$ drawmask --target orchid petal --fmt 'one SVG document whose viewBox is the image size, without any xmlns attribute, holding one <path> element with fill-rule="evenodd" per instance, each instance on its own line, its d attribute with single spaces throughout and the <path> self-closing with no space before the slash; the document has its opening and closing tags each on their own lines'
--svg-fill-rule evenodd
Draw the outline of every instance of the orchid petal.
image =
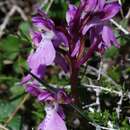
<svg viewBox="0 0 130 130">
<path fill-rule="evenodd" d="M 28 93 L 32 94 L 32 95 L 37 97 L 39 94 L 43 92 L 44 91 L 39 88 L 40 86 L 39 85 L 34 83 L 34 82 L 30 83 L 27 83 L 25 88 Z"/>
<path fill-rule="evenodd" d="M 111 47 L 111 43 L 112 43 L 116 46 L 115 47 L 119 48 L 120 46 L 115 37 L 112 31 L 109 27 L 105 26 L 103 27 L 102 36 L 103 40 L 105 43 L 106 47 L 109 47 L 107 48 Z"/>
<path fill-rule="evenodd" d="M 97 2 L 97 0 L 84 0 L 86 1 L 82 2 L 83 6 L 85 3 L 85 10 L 84 8 L 85 12 L 91 12 L 95 9 Z M 83 3 L 84 3 L 84 4 L 83 5 Z"/>
<path fill-rule="evenodd" d="M 53 39 L 53 44 L 56 48 L 57 47 L 62 43 L 64 46 L 68 47 L 68 40 L 64 33 L 57 31 L 55 31 L 55 35 Z"/>
<path fill-rule="evenodd" d="M 72 20 L 73 20 L 77 10 L 77 7 L 71 4 L 69 4 L 69 8 L 66 14 L 66 20 L 69 25 Z"/>
<path fill-rule="evenodd" d="M 99 19 L 100 18 L 95 17 L 87 23 L 84 27 L 82 31 L 82 34 L 85 35 L 89 29 L 93 27 L 104 23 Z"/>
<path fill-rule="evenodd" d="M 75 47 L 71 55 L 72 57 L 76 56 L 79 52 L 80 46 L 80 41 L 79 39 L 76 43 Z"/>
<path fill-rule="evenodd" d="M 46 40 L 42 40 L 39 45 L 39 46 L 36 51 L 37 52 L 35 52 L 28 57 L 28 61 L 29 67 L 33 70 L 38 70 L 38 68 L 42 65 L 51 65 L 53 62 L 55 58 L 56 53 L 52 43 L 50 40 L 44 39 Z"/>
<path fill-rule="evenodd" d="M 56 57 L 54 62 L 59 65 L 61 65 L 59 66 L 63 69 L 65 73 L 67 73 L 69 69 L 68 70 L 68 65 L 63 57 L 58 53 L 57 52 Z"/>
<path fill-rule="evenodd" d="M 54 28 L 54 24 L 52 20 L 51 19 L 39 16 L 36 16 L 32 18 L 32 21 L 34 25 L 35 26 L 40 29 L 45 30 L 45 31 L 49 29 L 50 30 Z"/>
<path fill-rule="evenodd" d="M 54 106 L 54 108 L 52 107 L 48 107 L 44 110 L 46 110 L 46 117 L 45 118 L 41 123 L 38 128 L 38 130 L 67 130 L 64 120 L 61 118 L 57 112 L 57 110 Z"/>
<path fill-rule="evenodd" d="M 105 0 L 97 0 L 97 2 L 96 7 L 94 11 L 95 11 L 99 12 L 103 10 L 105 4 Z"/>
<path fill-rule="evenodd" d="M 31 31 L 30 34 L 31 37 L 34 45 L 37 47 L 38 47 L 40 42 L 41 42 L 42 38 L 42 36 L 40 32 L 35 32 Z"/>
<path fill-rule="evenodd" d="M 41 101 L 53 101 L 54 99 L 51 94 L 52 93 L 50 93 L 46 91 L 42 93 L 38 96 L 38 100 Z"/>
<path fill-rule="evenodd" d="M 113 17 L 118 13 L 121 7 L 118 3 L 114 2 L 115 3 L 106 4 L 103 10 L 104 14 L 101 18 L 102 20 L 102 21 L 111 19 Z"/>
<path fill-rule="evenodd" d="M 30 74 L 29 74 L 24 77 L 23 78 L 21 82 L 22 84 L 26 84 L 30 79 L 31 81 L 31 77 L 32 78 Z"/>
</svg>

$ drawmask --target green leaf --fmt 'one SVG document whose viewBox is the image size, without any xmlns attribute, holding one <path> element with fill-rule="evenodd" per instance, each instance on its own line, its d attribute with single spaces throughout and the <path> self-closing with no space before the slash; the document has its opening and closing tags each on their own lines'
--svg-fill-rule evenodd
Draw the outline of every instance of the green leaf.
<svg viewBox="0 0 130 130">
<path fill-rule="evenodd" d="M 5 61 L 5 59 L 8 60 L 6 59 L 11 60 L 15 59 L 19 51 L 20 47 L 21 40 L 17 37 L 13 35 L 10 35 L 0 41 L 0 50 L 1 50 L 0 54 L 3 58 Z"/>
<path fill-rule="evenodd" d="M 23 86 L 20 86 L 16 85 L 12 87 L 11 88 L 10 90 L 11 92 L 14 96 L 22 93 L 25 91 Z"/>
<path fill-rule="evenodd" d="M 4 120 L 5 118 L 9 117 L 12 112 L 13 112 L 15 108 L 11 103 L 4 101 L 1 100 L 0 103 L 0 122 Z"/>
<path fill-rule="evenodd" d="M 20 35 L 19 36 L 21 40 L 22 38 L 22 40 L 30 43 L 31 41 L 29 34 L 29 32 L 31 24 L 28 22 L 24 22 L 20 24 L 22 25 L 19 26 L 19 31 Z"/>
<path fill-rule="evenodd" d="M 112 47 L 108 49 L 107 50 L 105 53 L 105 57 L 108 58 L 115 58 L 119 53 L 118 49 L 114 47 Z"/>
<path fill-rule="evenodd" d="M 13 64 L 13 68 L 15 72 L 19 74 L 21 72 L 20 69 L 22 68 L 19 68 L 24 66 L 25 69 L 28 69 L 28 65 L 27 64 L 26 59 L 23 58 L 19 56 L 18 60 Z"/>
<path fill-rule="evenodd" d="M 28 34 L 30 27 L 30 23 L 28 22 L 22 22 L 19 27 L 19 28 L 24 34 Z"/>
<path fill-rule="evenodd" d="M 18 39 L 19 38 L 13 35 L 10 35 L 0 41 L 0 48 L 5 52 L 14 52 L 18 51 L 20 44 L 20 40 Z"/>
<path fill-rule="evenodd" d="M 8 126 L 11 130 L 20 130 L 21 124 L 21 116 L 18 115 L 14 117 L 11 121 Z"/>
</svg>

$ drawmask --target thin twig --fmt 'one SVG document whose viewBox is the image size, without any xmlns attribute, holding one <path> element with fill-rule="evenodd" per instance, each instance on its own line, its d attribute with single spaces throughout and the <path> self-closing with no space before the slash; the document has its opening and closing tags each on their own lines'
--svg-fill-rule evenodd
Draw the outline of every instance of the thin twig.
<svg viewBox="0 0 130 130">
<path fill-rule="evenodd" d="M 128 12 L 125 17 L 127 19 L 129 19 L 130 17 L 130 7 L 128 11 Z"/>
<path fill-rule="evenodd" d="M 48 13 L 54 1 L 55 0 L 50 0 L 49 4 L 46 10 L 46 13 Z"/>
<path fill-rule="evenodd" d="M 24 13 L 21 8 L 16 5 L 15 4 L 7 14 L 6 17 L 5 17 L 3 22 L 0 26 L 0 37 L 2 37 L 2 36 L 4 32 L 3 32 L 9 22 L 10 18 L 16 11 L 20 14 L 23 19 L 23 20 L 27 20 L 27 18 L 25 14 Z"/>
<path fill-rule="evenodd" d="M 98 127 L 105 130 L 118 130 L 120 129 L 115 129 L 102 126 L 91 122 L 88 123 L 96 127 Z"/>
<path fill-rule="evenodd" d="M 110 77 L 102 70 L 100 74 L 105 77 L 106 77 L 108 81 L 111 81 L 113 85 L 118 86 L 120 86 Z M 99 70 L 89 65 L 88 65 L 87 69 L 88 69 L 87 73 L 88 72 L 92 71 L 94 73 L 95 72 L 98 76 Z"/>
<path fill-rule="evenodd" d="M 23 11 L 19 6 L 15 5 L 14 5 L 16 9 L 16 11 L 20 14 L 22 19 L 25 21 L 29 20 L 28 19 L 24 12 Z"/>
<path fill-rule="evenodd" d="M 42 1 L 40 8 L 41 9 L 43 9 L 48 2 L 48 0 L 43 0 L 45 1 Z"/>
<path fill-rule="evenodd" d="M 94 89 L 98 89 L 111 93 L 116 94 L 120 96 L 121 95 L 121 91 L 118 91 L 106 88 L 99 86 L 94 85 L 82 84 L 85 88 L 86 87 Z"/>
<path fill-rule="evenodd" d="M 124 29 L 121 25 L 116 22 L 115 20 L 111 19 L 110 21 L 120 30 L 123 32 L 125 32 L 123 33 L 127 35 L 130 34 L 128 30 Z"/>
<path fill-rule="evenodd" d="M 87 63 L 86 63 L 83 73 L 81 77 L 81 80 L 83 80 L 87 70 Z"/>
<path fill-rule="evenodd" d="M 117 103 L 118 105 L 116 109 L 118 120 L 120 117 L 121 108 L 123 100 L 124 96 L 122 91 L 121 94 L 119 102 Z"/>
<path fill-rule="evenodd" d="M 103 60 L 101 59 L 100 65 L 98 73 L 98 77 L 97 80 L 100 80 L 102 71 L 103 64 Z"/>
<path fill-rule="evenodd" d="M 82 107 L 84 109 L 95 106 L 99 105 L 95 102 L 95 103 L 88 104 Z"/>
<path fill-rule="evenodd" d="M 14 117 L 19 110 L 28 99 L 29 98 L 29 94 L 27 94 L 27 96 L 26 94 L 20 103 L 15 110 L 9 117 L 6 121 L 5 120 L 4 126 L 7 126 L 9 123 Z"/>
<path fill-rule="evenodd" d="M 10 18 L 14 13 L 16 9 L 14 5 L 10 11 L 9 11 L 4 20 L 0 27 L 0 38 L 3 34 L 3 32 L 6 27 L 6 26 L 8 23 Z"/>
<path fill-rule="evenodd" d="M 97 112 L 100 112 L 101 111 L 100 102 L 100 96 L 99 98 L 101 91 L 101 89 L 99 88 L 94 90 L 96 91 L 96 103 L 98 107 L 97 110 Z"/>
<path fill-rule="evenodd" d="M 121 10 L 120 10 L 122 18 L 124 18 L 124 16 L 123 9 L 121 7 Z M 123 1 L 119 0 L 118 1 L 121 6 L 122 7 L 122 2 Z"/>
<path fill-rule="evenodd" d="M 8 129 L 4 126 L 1 124 L 0 125 L 0 130 L 10 130 Z"/>
</svg>

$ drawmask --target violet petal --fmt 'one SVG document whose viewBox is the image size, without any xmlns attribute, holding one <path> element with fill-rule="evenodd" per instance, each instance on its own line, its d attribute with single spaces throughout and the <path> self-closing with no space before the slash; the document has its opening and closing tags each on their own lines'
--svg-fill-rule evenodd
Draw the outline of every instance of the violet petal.
<svg viewBox="0 0 130 130">
<path fill-rule="evenodd" d="M 59 65 L 60 65 L 60 67 L 65 71 L 63 72 L 67 73 L 69 69 L 68 65 L 63 57 L 58 53 L 56 53 L 56 57 L 54 62 Z"/>
<path fill-rule="evenodd" d="M 53 62 L 55 58 L 56 53 L 52 43 L 50 40 L 44 39 L 46 40 L 42 40 L 37 49 L 36 52 L 35 52 L 28 57 L 28 61 L 29 67 L 33 70 L 39 70 L 37 69 L 41 66 L 39 65 L 51 65 Z"/>
<path fill-rule="evenodd" d="M 37 48 L 42 39 L 42 36 L 40 32 L 35 32 L 31 31 L 30 34 L 31 37 L 34 45 L 35 45 Z"/>
<path fill-rule="evenodd" d="M 71 55 L 72 57 L 76 56 L 79 52 L 80 46 L 80 41 L 79 39 L 76 43 L 75 47 Z"/>
<path fill-rule="evenodd" d="M 41 122 L 38 128 L 38 130 L 67 130 L 64 120 L 61 118 L 57 112 L 57 109 L 51 107 L 47 107 L 49 108 L 46 108 L 46 115 L 45 119 Z"/>
<path fill-rule="evenodd" d="M 100 18 L 104 21 L 105 20 L 108 20 L 115 16 L 119 11 L 121 7 L 118 3 L 114 2 L 115 3 L 106 4 L 103 11 L 104 13 L 104 15 Z"/>
<path fill-rule="evenodd" d="M 68 24 L 69 25 L 72 20 L 73 20 L 77 10 L 77 7 L 75 5 L 69 4 L 69 8 L 66 14 L 66 20 Z"/>
</svg>

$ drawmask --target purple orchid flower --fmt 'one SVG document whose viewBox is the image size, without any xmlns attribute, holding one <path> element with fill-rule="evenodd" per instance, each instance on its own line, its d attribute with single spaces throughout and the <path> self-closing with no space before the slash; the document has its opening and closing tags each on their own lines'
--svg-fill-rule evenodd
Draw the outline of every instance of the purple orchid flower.
<svg viewBox="0 0 130 130">
<path fill-rule="evenodd" d="M 49 31 L 47 30 L 52 30 L 53 29 L 55 25 L 53 21 L 52 20 L 48 18 L 47 14 L 45 14 L 45 13 L 38 9 L 37 12 L 36 17 L 35 15 L 32 19 L 32 21 L 34 25 L 35 26 L 40 30 Z"/>
<path fill-rule="evenodd" d="M 47 105 L 49 104 L 47 104 L 45 108 L 46 113 L 47 113 L 45 118 L 40 124 L 38 128 L 38 130 L 67 130 L 65 123 L 58 113 L 57 114 L 58 104 L 53 104 L 53 107 L 52 104 Z"/>
<path fill-rule="evenodd" d="M 45 118 L 40 124 L 38 127 L 38 130 L 67 130 L 64 120 L 65 116 L 62 108 L 60 105 L 61 104 L 67 104 L 71 102 L 70 98 L 68 98 L 68 97 L 63 89 L 59 89 L 54 95 L 54 93 L 50 93 L 50 92 L 44 89 L 41 89 L 39 84 L 35 81 L 31 82 L 29 82 L 25 84 L 25 87 L 26 91 L 36 97 L 37 97 L 37 100 L 41 102 L 44 102 L 45 104 L 46 117 Z"/>
<path fill-rule="evenodd" d="M 80 50 L 83 42 L 80 40 L 88 36 L 91 44 L 91 46 L 88 51 L 89 52 L 85 52 L 84 56 L 80 58 L 79 62 L 77 66 L 78 67 L 87 61 L 92 55 L 95 51 L 99 51 L 99 52 L 103 53 L 105 49 L 110 48 L 112 44 L 116 47 L 119 47 L 120 46 L 116 40 L 116 39 L 110 27 L 107 26 L 107 22 L 118 13 L 120 9 L 120 5 L 116 2 L 110 3 L 105 3 L 105 0 L 81 0 L 79 7 L 77 7 L 74 5 L 69 5 L 69 8 L 66 14 L 66 18 L 68 25 L 68 29 L 75 41 L 71 54 L 72 57 L 76 56 L 77 57 L 76 55 L 80 55 L 79 51 L 83 51 L 81 50 Z"/>
<path fill-rule="evenodd" d="M 68 25 L 67 29 L 68 33 L 68 35 L 65 33 L 57 30 L 53 21 L 47 17 L 47 15 L 39 10 L 38 9 L 38 14 L 34 17 L 33 18 L 33 24 L 37 27 L 39 31 L 36 31 L 31 35 L 33 42 L 37 48 L 35 52 L 28 57 L 28 62 L 29 66 L 33 73 L 40 77 L 38 73 L 37 72 L 39 69 L 42 70 L 42 65 L 44 68 L 42 73 L 44 74 L 46 66 L 50 65 L 54 62 L 59 63 L 62 68 L 67 72 L 65 68 L 67 68 L 64 63 L 61 56 L 55 54 L 58 47 L 62 44 L 65 47 L 69 47 L 70 51 L 72 57 L 80 57 L 79 64 L 80 65 L 84 63 L 85 61 L 91 57 L 91 54 L 86 54 L 85 53 L 85 57 L 79 56 L 77 55 L 81 55 L 80 51 L 84 51 L 81 42 L 81 38 L 85 39 L 85 38 L 89 33 L 89 38 L 94 49 L 91 49 L 93 55 L 93 52 L 98 50 L 102 53 L 105 49 L 109 47 L 113 44 L 117 47 L 119 47 L 119 45 L 115 37 L 110 28 L 106 25 L 107 21 L 117 14 L 120 8 L 120 5 L 114 2 L 115 3 L 106 4 L 104 0 L 82 0 L 78 8 L 74 5 L 70 4 L 68 10 L 66 14 L 66 18 Z M 68 40 L 72 42 L 73 41 L 72 45 L 68 45 Z M 110 36 L 110 40 L 109 41 L 108 36 L 107 32 L 109 32 L 111 37 Z M 93 46 L 93 45 L 95 41 L 97 45 Z M 60 58 L 61 58 L 60 62 L 58 62 L 59 57 Z M 94 32 L 98 32 L 99 33 L 94 33 Z"/>
<path fill-rule="evenodd" d="M 59 46 L 61 44 L 65 45 L 63 46 L 68 46 L 68 41 L 66 37 L 63 32 L 61 32 L 55 29 L 55 25 L 53 21 L 47 17 L 47 15 L 43 12 L 39 10 L 38 11 L 37 15 L 33 17 L 32 21 L 34 25 L 37 29 L 37 31 L 32 31 L 31 29 L 30 35 L 32 39 L 34 46 L 35 44 L 36 51 L 31 52 L 28 58 L 28 63 L 29 67 L 31 70 L 31 72 L 40 78 L 41 78 L 44 76 L 46 69 L 46 67 L 54 63 L 54 62 L 59 63 L 62 68 L 68 68 L 64 66 L 68 64 L 63 64 L 65 63 L 61 56 L 57 55 L 56 54 L 56 50 Z M 60 62 L 57 62 L 57 59 L 61 59 Z M 63 69 L 65 70 L 66 73 L 67 71 L 67 69 Z"/>
<path fill-rule="evenodd" d="M 34 52 L 36 53 L 30 54 L 30 56 L 28 57 L 28 61 L 29 67 L 33 70 L 37 69 L 36 70 L 41 66 L 39 65 L 42 65 L 47 66 L 52 64 L 55 58 L 56 53 L 53 45 L 51 41 L 47 39 L 42 39 L 36 51 Z"/>
<path fill-rule="evenodd" d="M 95 51 L 99 51 L 102 54 L 105 50 L 113 45 L 118 48 L 119 45 L 113 33 L 111 28 L 107 24 L 107 22 L 118 13 L 120 9 L 120 5 L 115 2 L 107 4 L 104 0 L 81 0 L 79 6 L 74 6 L 76 5 L 69 4 L 68 11 L 66 12 L 66 16 L 67 26 L 58 28 L 50 18 L 48 18 L 47 14 L 38 9 L 37 15 L 33 17 L 32 21 L 34 26 L 35 26 L 34 31 L 31 30 L 30 34 L 34 48 L 31 52 L 29 56 L 27 61 L 31 72 L 39 78 L 42 78 L 46 72 L 47 66 L 52 65 L 53 63 L 57 64 L 66 72 L 70 71 L 71 83 L 71 87 L 75 89 L 77 85 L 75 82 L 77 82 L 76 76 L 78 75 L 78 71 L 81 65 L 90 59 Z M 64 114 L 62 109 L 61 104 L 68 104 L 71 102 L 63 89 L 59 89 L 54 93 L 50 92 L 45 89 L 41 89 L 41 85 L 36 82 L 31 75 L 27 75 L 27 76 L 23 78 L 22 82 L 25 86 L 26 91 L 36 97 L 38 101 L 45 103 L 45 107 L 46 115 L 45 119 L 42 121 L 37 130 L 67 130 L 64 120 Z M 86 41 L 87 37 L 91 45 L 87 49 L 86 45 Z"/>
<path fill-rule="evenodd" d="M 102 25 L 113 17 L 118 13 L 120 9 L 120 5 L 117 3 L 116 2 L 108 4 L 107 3 L 106 5 L 104 0 L 102 0 L 102 3 L 101 0 L 97 0 L 98 3 L 95 3 L 95 6 L 93 3 L 93 5 L 95 8 L 95 10 L 90 11 L 89 17 L 90 17 L 89 19 L 84 26 L 82 30 L 82 34 L 85 35 L 89 29 L 95 26 Z"/>
<path fill-rule="evenodd" d="M 53 101 L 58 103 L 59 104 L 69 104 L 71 102 L 70 98 L 68 98 L 67 94 L 66 94 L 64 89 L 57 89 L 57 91 L 53 93 L 46 90 L 47 89 L 42 89 L 40 84 L 35 80 L 31 81 L 33 82 L 27 82 L 24 84 L 25 86 L 26 91 L 34 96 L 36 96 L 38 100 L 38 101 L 43 102 L 48 102 L 52 101 L 51 102 Z"/>
<path fill-rule="evenodd" d="M 69 26 L 69 24 L 73 21 L 75 14 L 76 16 L 77 7 L 74 5 L 70 4 L 69 7 L 68 11 L 66 13 L 66 20 Z"/>
<path fill-rule="evenodd" d="M 42 38 L 42 36 L 40 32 L 36 32 L 30 31 L 30 35 L 34 45 L 37 47 L 38 47 L 40 42 L 41 42 Z"/>
</svg>

